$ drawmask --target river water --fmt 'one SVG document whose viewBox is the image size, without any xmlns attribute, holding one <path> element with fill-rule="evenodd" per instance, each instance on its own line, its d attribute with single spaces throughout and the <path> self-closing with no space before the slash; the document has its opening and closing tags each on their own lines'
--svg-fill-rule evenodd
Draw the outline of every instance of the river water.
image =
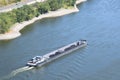
<svg viewBox="0 0 120 80">
<path fill-rule="evenodd" d="M 28 26 L 20 32 L 23 34 L 18 38 L 11 40 L 4 41 L 0 41 L 0 80 L 120 80 L 120 26 L 120 0 L 88 0 L 88 1 L 78 6 L 80 10 L 80 12 L 76 13 L 74 13 L 60 17 L 47 19 L 43 19 L 32 24 Z M 37 55 L 43 55 L 49 52 L 75 41 L 80 39 L 86 39 L 88 42 L 88 46 L 80 49 L 68 55 L 62 57 L 54 61 L 39 68 L 27 69 L 29 68 L 24 67 L 27 61 L 33 57 Z"/>
</svg>

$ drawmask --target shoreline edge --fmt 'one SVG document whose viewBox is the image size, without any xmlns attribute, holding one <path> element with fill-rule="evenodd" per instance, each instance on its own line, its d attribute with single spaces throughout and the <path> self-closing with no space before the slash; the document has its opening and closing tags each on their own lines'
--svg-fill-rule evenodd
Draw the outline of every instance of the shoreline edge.
<svg viewBox="0 0 120 80">
<path fill-rule="evenodd" d="M 19 23 L 14 24 L 10 29 L 9 32 L 8 32 L 4 34 L 0 34 L 0 40 L 8 40 L 16 38 L 20 36 L 21 36 L 20 30 L 21 30 L 28 25 L 32 24 L 33 23 L 38 20 L 40 20 L 44 18 L 57 17 L 65 15 L 76 12 L 80 11 L 79 10 L 77 7 L 77 5 L 83 2 L 88 1 L 86 0 L 77 0 L 75 6 L 74 4 L 74 8 L 70 9 L 66 9 L 62 8 L 56 11 L 51 11 L 45 14 L 43 14 L 28 21 L 26 21 Z"/>
</svg>

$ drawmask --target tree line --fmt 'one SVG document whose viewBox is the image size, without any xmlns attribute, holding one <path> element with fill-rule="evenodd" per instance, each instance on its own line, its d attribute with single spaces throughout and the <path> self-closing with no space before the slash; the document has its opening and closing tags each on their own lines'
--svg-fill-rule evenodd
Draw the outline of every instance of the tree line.
<svg viewBox="0 0 120 80">
<path fill-rule="evenodd" d="M 42 14 L 48 13 L 50 11 L 54 11 L 59 9 L 63 7 L 65 8 L 70 6 L 74 6 L 74 5 L 76 1 L 77 0 L 47 0 L 47 1 L 40 3 L 37 2 L 37 3 L 30 5 L 24 5 L 23 7 L 16 9 L 13 10 L 8 12 L 2 13 L 0 13 L 0 33 L 4 33 L 8 31 L 9 31 L 10 27 L 14 24 L 17 23 L 21 23 L 21 22 L 30 20 L 35 17 L 37 17 Z"/>
</svg>

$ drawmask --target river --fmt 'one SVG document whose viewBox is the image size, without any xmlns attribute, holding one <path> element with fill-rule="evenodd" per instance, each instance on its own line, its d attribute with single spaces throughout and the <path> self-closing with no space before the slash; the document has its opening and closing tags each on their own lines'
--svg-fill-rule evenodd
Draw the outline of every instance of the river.
<svg viewBox="0 0 120 80">
<path fill-rule="evenodd" d="M 80 12 L 76 13 L 74 13 L 60 17 L 47 19 L 43 19 L 39 21 L 36 21 L 35 23 L 28 26 L 21 31 L 22 35 L 22 36 L 12 40 L 0 41 L 0 80 L 120 80 L 120 44 L 120 36 L 119 38 L 120 32 L 120 4 L 119 6 L 120 0 L 88 0 L 88 1 L 78 6 L 80 10 Z M 27 61 L 33 57 L 37 55 L 43 55 L 49 52 L 59 48 L 70 43 L 81 39 L 86 39 L 88 43 L 88 46 L 87 46 L 60 58 L 54 61 L 39 68 L 28 69 L 24 67 Z"/>
</svg>

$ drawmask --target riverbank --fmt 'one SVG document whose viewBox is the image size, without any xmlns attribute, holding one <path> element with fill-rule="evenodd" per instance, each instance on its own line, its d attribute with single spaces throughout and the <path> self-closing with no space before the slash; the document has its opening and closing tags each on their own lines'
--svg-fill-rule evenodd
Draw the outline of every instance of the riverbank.
<svg viewBox="0 0 120 80">
<path fill-rule="evenodd" d="M 17 23 L 10 28 L 10 31 L 4 34 L 0 34 L 0 40 L 4 40 L 13 39 L 19 37 L 21 34 L 19 31 L 28 25 L 34 23 L 36 21 L 44 18 L 57 17 L 61 16 L 75 12 L 78 12 L 79 11 L 77 7 L 76 6 L 76 5 L 81 3 L 87 0 L 77 0 L 75 5 L 74 8 L 68 9 L 60 9 L 56 11 L 50 11 L 49 13 L 43 14 L 39 16 L 32 19 L 33 20 L 26 21 L 19 23 Z"/>
</svg>

